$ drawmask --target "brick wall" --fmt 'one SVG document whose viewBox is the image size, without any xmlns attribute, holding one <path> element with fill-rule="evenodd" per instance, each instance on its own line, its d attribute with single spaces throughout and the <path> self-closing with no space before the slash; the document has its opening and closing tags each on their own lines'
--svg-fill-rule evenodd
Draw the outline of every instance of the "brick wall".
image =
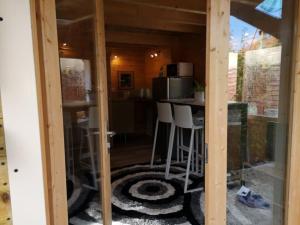
<svg viewBox="0 0 300 225">
<path fill-rule="evenodd" d="M 269 48 L 247 51 L 245 54 L 244 79 L 243 100 L 249 103 L 250 109 L 250 114 L 277 117 L 278 106 L 279 96 L 280 74 L 281 52 L 281 46 Z"/>
</svg>

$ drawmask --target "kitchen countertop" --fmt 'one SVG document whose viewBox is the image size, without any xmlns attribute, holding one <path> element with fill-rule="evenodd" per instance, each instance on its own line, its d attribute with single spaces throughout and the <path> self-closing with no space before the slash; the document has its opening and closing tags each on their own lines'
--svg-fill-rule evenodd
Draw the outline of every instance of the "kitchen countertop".
<svg viewBox="0 0 300 225">
<path fill-rule="evenodd" d="M 182 99 L 162 99 L 159 101 L 164 102 L 168 102 L 173 103 L 184 104 L 198 106 L 205 106 L 205 102 L 198 101 L 193 98 L 186 98 Z M 233 101 L 228 101 L 228 105 L 242 104 L 246 104 L 248 103 Z"/>
<path fill-rule="evenodd" d="M 71 101 L 63 102 L 63 107 L 68 108 L 82 107 L 86 107 L 95 106 L 96 104 L 96 102 L 94 101 L 83 101 L 85 100 L 81 101 L 77 100 L 75 101 Z"/>
</svg>

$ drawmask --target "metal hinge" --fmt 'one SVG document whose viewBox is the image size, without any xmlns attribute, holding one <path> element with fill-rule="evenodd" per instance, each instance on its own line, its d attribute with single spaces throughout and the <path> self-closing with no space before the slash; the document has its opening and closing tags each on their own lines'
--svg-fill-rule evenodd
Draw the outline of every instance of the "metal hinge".
<svg viewBox="0 0 300 225">
<path fill-rule="evenodd" d="M 208 145 L 209 144 L 205 143 L 205 162 L 207 165 L 208 161 Z"/>
</svg>

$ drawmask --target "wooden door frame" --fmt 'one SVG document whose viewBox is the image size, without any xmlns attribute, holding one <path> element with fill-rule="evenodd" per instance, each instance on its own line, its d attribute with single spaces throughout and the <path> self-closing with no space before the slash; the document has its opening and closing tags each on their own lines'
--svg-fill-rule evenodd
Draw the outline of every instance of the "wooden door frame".
<svg viewBox="0 0 300 225">
<path fill-rule="evenodd" d="M 205 139 L 208 149 L 208 162 L 205 167 L 206 171 L 205 176 L 205 225 L 226 225 L 226 202 L 227 188 L 226 184 L 227 178 L 226 174 L 227 168 L 227 87 L 229 36 L 230 0 L 207 0 L 207 35 L 206 58 L 206 116 L 205 120 L 206 126 L 205 131 L 206 135 Z M 300 157 L 300 71 L 300 5 L 298 0 L 295 14 L 294 49 L 292 67 L 291 81 L 292 86 L 290 92 L 290 109 L 288 147 L 286 182 L 284 222 L 285 225 L 294 225 L 299 223 L 300 219 L 300 169 L 299 165 Z"/>
<path fill-rule="evenodd" d="M 295 22 L 294 26 L 295 30 L 293 40 L 293 60 L 292 64 L 291 95 L 290 97 L 291 101 L 290 107 L 289 132 L 288 147 L 287 172 L 285 202 L 285 225 L 291 225 L 298 224 L 300 220 L 300 169 L 299 165 L 300 159 L 300 143 L 299 139 L 300 135 L 300 1 L 298 0 L 297 4 L 295 8 Z"/>
<path fill-rule="evenodd" d="M 96 55 L 96 59 L 97 77 L 97 97 L 99 109 L 99 138 L 100 142 L 99 153 L 99 157 L 101 176 L 101 196 L 102 200 L 103 220 L 104 225 L 109 225 L 112 223 L 111 194 L 111 182 L 110 159 L 110 154 L 107 143 L 108 142 L 107 131 L 109 129 L 108 118 L 108 101 L 107 78 L 107 68 L 105 32 L 104 13 L 104 5 L 103 0 L 94 0 L 96 9 L 95 26 L 96 30 L 95 34 L 96 48 Z"/>
<path fill-rule="evenodd" d="M 62 109 L 61 81 L 60 76 L 59 58 L 55 0 L 30 0 L 32 21 L 36 70 L 37 88 L 39 96 L 38 100 L 43 156 L 43 167 L 46 211 L 48 225 L 68 225 L 68 219 L 66 181 L 64 135 Z M 110 158 L 107 146 L 107 123 L 108 119 L 107 112 L 106 63 L 105 42 L 103 0 L 94 0 L 95 8 L 95 40 L 96 52 L 97 84 L 97 99 L 99 107 L 99 141 L 100 145 L 99 152 L 99 158 L 101 175 L 101 192 L 103 215 L 103 223 L 107 225 L 111 224 L 111 194 L 110 171 Z"/>
<path fill-rule="evenodd" d="M 207 0 L 207 7 L 206 62 L 206 83 L 205 94 L 206 98 L 205 103 L 205 137 L 207 162 L 205 164 L 205 225 L 226 225 L 226 219 L 227 171 L 227 113 L 228 109 L 227 102 L 227 83 L 228 69 L 229 37 L 230 0 Z"/>
<path fill-rule="evenodd" d="M 40 123 L 42 132 L 43 154 L 44 175 L 48 224 L 67 224 L 67 206 L 65 178 L 64 146 L 62 121 L 62 106 L 60 88 L 60 79 L 55 4 L 55 0 L 30 0 L 31 6 L 36 65 L 38 90 L 40 94 L 39 104 L 40 110 Z M 208 0 L 207 9 L 207 14 L 206 87 L 206 136 L 205 140 L 208 145 L 208 162 L 206 166 L 206 178 L 205 225 L 226 225 L 226 199 L 227 143 L 227 79 L 228 63 L 230 0 Z M 295 52 L 293 62 L 293 86 L 291 92 L 291 107 L 288 164 L 286 196 L 285 225 L 295 225 L 300 219 L 300 188 L 300 170 L 296 163 L 300 161 L 300 143 L 297 139 L 300 135 L 300 24 L 298 19 L 294 21 L 297 26 L 295 36 Z M 98 103 L 103 106 L 107 102 L 105 41 L 103 7 L 103 0 L 95 0 L 96 12 L 96 53 L 100 60 L 96 60 L 99 77 L 97 91 L 98 95 Z M 100 107 L 99 123 L 101 131 L 99 136 L 101 147 L 105 151 L 100 151 L 101 169 L 101 178 L 105 180 L 102 184 L 102 189 L 104 224 L 111 224 L 110 184 L 109 155 L 106 142 L 107 116 L 107 107 Z M 297 6 L 297 15 L 299 15 L 300 7 Z"/>
</svg>

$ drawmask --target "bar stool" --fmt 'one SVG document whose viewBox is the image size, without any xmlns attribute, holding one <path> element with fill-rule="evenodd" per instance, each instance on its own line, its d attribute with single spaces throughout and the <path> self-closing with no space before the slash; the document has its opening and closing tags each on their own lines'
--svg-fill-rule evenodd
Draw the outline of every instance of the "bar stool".
<svg viewBox="0 0 300 225">
<path fill-rule="evenodd" d="M 174 125 L 174 120 L 172 115 L 172 111 L 171 104 L 169 103 L 161 103 L 157 102 L 157 106 L 158 116 L 156 122 L 156 124 L 154 138 L 152 153 L 151 161 L 150 166 L 153 167 L 155 155 L 155 151 L 156 147 L 157 137 L 159 125 L 159 123 L 162 123 L 171 124 L 171 130 Z M 169 142 L 171 139 L 171 134 L 169 137 Z"/>
<path fill-rule="evenodd" d="M 75 172 L 74 159 L 74 149 L 73 130 L 71 113 L 69 112 L 64 111 L 63 114 L 64 133 L 65 143 L 65 148 L 66 162 L 67 172 L 67 176 L 69 179 L 73 179 L 74 177 Z"/>
<path fill-rule="evenodd" d="M 188 190 L 188 186 L 189 176 L 191 172 L 191 163 L 192 165 L 192 170 L 196 175 L 203 176 L 204 170 L 204 121 L 203 117 L 193 117 L 191 107 L 186 105 L 174 105 L 174 123 L 171 124 L 170 140 L 168 150 L 167 162 L 165 176 L 166 179 L 170 179 L 170 170 L 172 155 L 174 139 L 175 132 L 176 128 L 178 129 L 177 134 L 178 132 L 177 141 L 178 144 L 177 149 L 177 153 L 179 148 L 183 155 L 185 152 L 188 153 L 187 165 L 185 174 L 185 178 L 184 193 L 192 192 L 202 190 L 202 188 L 196 188 Z M 191 130 L 191 134 L 190 139 L 189 146 L 185 146 L 182 140 L 183 138 L 183 134 L 182 129 L 187 129 Z M 201 152 L 199 155 L 199 130 L 201 133 L 202 142 L 201 145 Z M 180 174 L 172 177 L 179 177 L 184 176 L 184 174 Z M 201 161 L 201 167 L 199 170 L 199 164 Z M 181 143 L 178 140 L 180 135 Z M 194 145 L 194 138 L 196 142 Z M 196 134 L 196 138 L 194 137 Z"/>
<path fill-rule="evenodd" d="M 88 185 L 84 185 L 87 187 L 91 189 L 98 190 L 98 180 L 97 176 L 98 172 L 98 168 L 97 166 L 98 162 L 97 151 L 96 152 L 97 146 L 97 135 L 99 135 L 98 111 L 98 107 L 90 107 L 88 113 L 88 119 L 85 124 L 86 125 L 82 124 L 81 125 L 80 127 L 85 134 L 87 139 L 88 145 L 88 152 L 84 154 L 83 154 L 80 149 L 80 164 L 85 165 L 91 170 L 91 174 L 93 179 L 93 186 Z M 87 162 L 83 161 L 87 159 L 91 162 L 89 163 L 85 163 Z"/>
</svg>

